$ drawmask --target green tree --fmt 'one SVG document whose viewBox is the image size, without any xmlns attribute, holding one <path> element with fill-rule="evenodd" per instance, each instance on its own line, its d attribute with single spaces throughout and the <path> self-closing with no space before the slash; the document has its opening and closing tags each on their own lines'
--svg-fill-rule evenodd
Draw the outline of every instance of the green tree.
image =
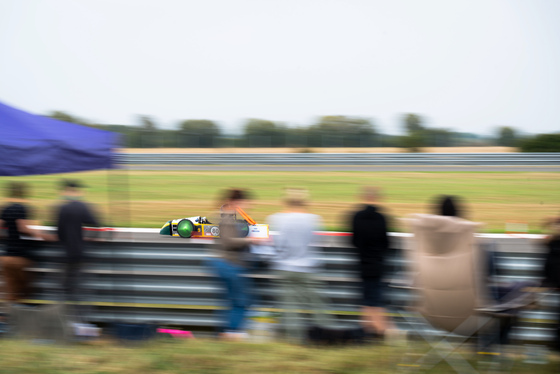
<svg viewBox="0 0 560 374">
<path fill-rule="evenodd" d="M 423 135 L 421 132 L 416 132 L 416 133 L 409 135 L 402 136 L 399 142 L 399 146 L 405 148 L 410 152 L 421 152 L 421 147 L 425 146 L 425 143 Z"/>
<path fill-rule="evenodd" d="M 139 140 L 133 139 L 133 133 L 137 128 L 133 126 L 121 125 L 107 124 L 98 126 L 100 129 L 117 133 L 122 135 L 120 139 L 120 145 L 124 147 L 132 148 L 136 148 L 140 147 Z"/>
<path fill-rule="evenodd" d="M 153 119 L 149 116 L 143 115 L 141 116 L 139 116 L 139 120 L 141 127 L 145 130 L 147 130 L 152 131 L 157 130 L 157 126 Z"/>
<path fill-rule="evenodd" d="M 317 122 L 308 128 L 308 145 L 315 147 L 369 147 L 377 145 L 378 134 L 373 124 L 369 119 L 357 117 L 337 116 L 324 116 L 319 118 Z"/>
<path fill-rule="evenodd" d="M 406 135 L 401 138 L 401 146 L 409 149 L 409 151 L 415 152 L 419 152 L 422 147 L 426 146 L 426 138 L 425 129 L 422 123 L 422 119 L 419 115 L 410 113 L 404 116 L 403 121 L 403 125 Z"/>
<path fill-rule="evenodd" d="M 308 128 L 301 126 L 286 128 L 286 146 L 291 147 L 308 147 Z"/>
<path fill-rule="evenodd" d="M 155 121 L 149 116 L 141 115 L 138 119 L 140 126 L 136 129 L 135 133 L 135 137 L 139 138 L 140 147 L 145 148 L 154 148 L 159 146 L 162 144 L 161 139 L 161 132 L 157 128 Z"/>
<path fill-rule="evenodd" d="M 95 126 L 87 121 L 80 118 L 72 115 L 68 113 L 61 111 L 53 111 L 46 115 L 49 117 L 58 120 L 71 123 L 87 126 L 90 126 L 95 127 Z"/>
<path fill-rule="evenodd" d="M 517 135 L 516 130 L 510 127 L 504 126 L 498 129 L 497 134 L 497 144 L 501 146 L 503 146 L 512 147 L 516 145 L 517 141 Z"/>
<path fill-rule="evenodd" d="M 203 147 L 205 148 L 217 146 L 221 135 L 221 129 L 216 123 L 210 120 L 195 119 L 181 121 L 179 125 L 180 142 L 183 147 Z"/>
<path fill-rule="evenodd" d="M 525 139 L 520 142 L 520 147 L 522 152 L 560 152 L 560 133 L 556 133 L 552 134 L 541 134 Z"/>
<path fill-rule="evenodd" d="M 425 128 L 424 130 L 417 132 L 423 139 L 423 141 L 426 146 L 439 147 L 444 147 L 453 146 L 455 134 L 454 132 L 446 129 L 430 128 Z"/>
<path fill-rule="evenodd" d="M 243 135 L 247 146 L 252 147 L 281 147 L 286 145 L 286 140 L 288 132 L 287 127 L 283 124 L 267 120 L 259 119 L 248 119 L 243 126 Z"/>
<path fill-rule="evenodd" d="M 411 113 L 407 114 L 406 114 L 404 118 L 404 122 L 405 132 L 409 135 L 422 131 L 424 128 L 422 119 L 419 115 Z"/>
</svg>

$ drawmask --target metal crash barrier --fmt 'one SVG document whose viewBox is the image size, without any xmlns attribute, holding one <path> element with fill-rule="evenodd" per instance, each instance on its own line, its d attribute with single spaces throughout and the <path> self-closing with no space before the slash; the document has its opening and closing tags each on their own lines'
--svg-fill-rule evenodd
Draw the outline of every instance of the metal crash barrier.
<svg viewBox="0 0 560 374">
<path fill-rule="evenodd" d="M 560 162 L 560 153 L 554 153 L 257 153 L 160 153 L 119 153 L 116 158 L 117 163 L 127 165 L 480 165 L 540 165 L 557 166 Z"/>
<path fill-rule="evenodd" d="M 158 230 L 144 229 L 118 229 L 110 241 L 90 244 L 88 252 L 91 259 L 84 271 L 82 302 L 87 305 L 91 321 L 99 323 L 120 322 L 148 322 L 169 325 L 187 326 L 193 329 L 210 329 L 218 325 L 219 315 L 215 312 L 222 308 L 221 299 L 222 289 L 220 284 L 205 265 L 205 260 L 213 255 L 211 248 L 214 244 L 212 240 L 198 239 L 183 239 L 158 236 Z M 317 257 L 323 264 L 319 277 L 324 281 L 323 293 L 331 302 L 331 313 L 335 315 L 343 326 L 358 323 L 360 295 L 355 271 L 356 263 L 355 251 L 349 244 L 348 233 L 322 233 L 320 246 L 316 248 Z M 544 248 L 541 244 L 542 237 L 538 235 L 527 235 L 488 234 L 479 236 L 481 241 L 495 243 L 496 263 L 500 280 L 507 282 L 513 280 L 539 280 L 544 258 Z M 47 244 L 37 250 L 38 262 L 32 267 L 35 291 L 33 301 L 37 303 L 51 303 L 60 300 L 60 269 L 61 251 L 56 245 Z M 557 320 L 552 308 L 559 302 L 557 295 L 551 294 L 543 297 L 536 309 L 524 311 L 520 316 L 520 322 L 514 332 L 514 337 L 529 341 L 547 341 L 553 338 L 552 324 Z M 252 272 L 257 301 L 254 308 L 263 311 L 274 311 L 276 290 L 273 284 L 273 275 L 264 269 Z M 401 250 L 406 246 L 408 234 L 392 233 L 393 249 L 388 264 L 388 280 L 405 277 L 406 264 Z M 387 293 L 388 305 L 401 305 L 410 303 L 412 295 L 405 290 L 389 288 Z M 389 308 L 389 313 L 393 314 L 394 309 Z"/>
</svg>

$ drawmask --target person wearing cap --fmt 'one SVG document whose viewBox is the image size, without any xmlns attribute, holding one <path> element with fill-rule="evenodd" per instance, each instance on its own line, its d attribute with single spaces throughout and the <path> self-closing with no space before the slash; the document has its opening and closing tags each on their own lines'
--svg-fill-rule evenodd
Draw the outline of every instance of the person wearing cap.
<svg viewBox="0 0 560 374">
<path fill-rule="evenodd" d="M 84 238 L 82 229 L 84 225 L 93 226 L 100 226 L 99 222 L 89 206 L 82 201 L 82 186 L 78 181 L 72 180 L 64 180 L 61 185 L 64 202 L 58 209 L 57 218 L 57 231 L 58 239 L 64 250 L 64 255 L 63 290 L 66 301 L 77 301 L 79 298 L 81 270 L 86 259 Z"/>
<path fill-rule="evenodd" d="M 327 313 L 327 303 L 318 291 L 319 283 L 315 275 L 321 268 L 313 249 L 316 239 L 315 233 L 321 229 L 321 217 L 308 212 L 308 191 L 304 189 L 291 188 L 285 190 L 285 211 L 268 216 L 268 222 L 271 230 L 278 233 L 271 238 L 276 255 L 272 261 L 271 268 L 275 271 L 280 292 L 280 303 L 284 311 L 282 321 L 282 326 L 289 341 L 296 343 L 303 343 L 307 336 L 306 329 L 301 320 L 296 314 L 296 310 L 305 309 L 313 310 L 311 316 L 315 328 L 326 327 L 332 323 L 332 318 Z"/>
</svg>

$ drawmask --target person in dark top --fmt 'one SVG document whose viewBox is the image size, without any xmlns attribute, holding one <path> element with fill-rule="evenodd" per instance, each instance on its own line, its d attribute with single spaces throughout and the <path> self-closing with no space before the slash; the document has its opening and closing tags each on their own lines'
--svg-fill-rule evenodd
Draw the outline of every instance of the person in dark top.
<svg viewBox="0 0 560 374">
<path fill-rule="evenodd" d="M 560 216 L 547 219 L 544 224 L 545 228 L 550 229 L 551 235 L 546 238 L 544 243 L 547 249 L 546 257 L 543 272 L 544 279 L 543 280 L 543 286 L 556 289 L 560 289 Z M 560 351 L 560 322 L 557 322 L 556 329 L 556 334 L 554 348 L 558 351 Z M 560 318 L 560 303 L 557 307 L 558 318 Z"/>
<path fill-rule="evenodd" d="M 371 187 L 365 187 L 362 192 L 363 209 L 355 213 L 352 220 L 352 244 L 357 248 L 363 297 L 362 304 L 362 323 L 366 331 L 373 334 L 384 335 L 389 323 L 384 309 L 382 280 L 384 268 L 384 260 L 389 250 L 389 239 L 387 233 L 387 221 L 384 215 L 380 213 L 375 205 L 380 197 L 378 189 Z"/>
<path fill-rule="evenodd" d="M 63 285 L 64 295 L 67 301 L 75 301 L 80 299 L 80 286 L 81 270 L 86 259 L 84 238 L 82 229 L 84 225 L 93 226 L 101 226 L 89 206 L 81 200 L 82 194 L 80 182 L 71 180 L 66 180 L 62 182 L 62 194 L 65 201 L 59 208 L 57 216 L 57 231 L 58 239 L 64 250 L 64 274 Z"/>
<path fill-rule="evenodd" d="M 30 210 L 26 204 L 27 192 L 26 185 L 18 182 L 11 182 L 8 187 L 8 205 L 3 208 L 0 214 L 0 227 L 5 227 L 8 235 L 5 239 L 5 254 L 1 257 L 2 268 L 8 301 L 13 303 L 28 296 L 30 279 L 26 269 L 32 262 L 31 260 L 32 256 L 30 242 L 23 237 L 39 237 L 40 233 L 29 226 L 33 223 L 30 219 L 31 214 Z"/>
</svg>

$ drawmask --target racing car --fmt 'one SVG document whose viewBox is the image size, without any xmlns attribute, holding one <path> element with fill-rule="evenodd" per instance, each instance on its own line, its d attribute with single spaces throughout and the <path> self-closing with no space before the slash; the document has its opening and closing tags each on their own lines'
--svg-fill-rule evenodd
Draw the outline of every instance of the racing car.
<svg viewBox="0 0 560 374">
<path fill-rule="evenodd" d="M 176 237 L 189 238 L 218 238 L 220 235 L 220 229 L 218 224 L 211 223 L 206 217 L 200 216 L 181 218 L 168 221 L 164 224 L 160 230 L 160 235 L 168 235 Z M 243 219 L 238 219 L 236 214 L 234 218 L 242 237 L 264 238 L 269 238 L 269 229 L 267 224 L 257 224 L 249 215 L 239 208 L 235 210 Z"/>
</svg>

